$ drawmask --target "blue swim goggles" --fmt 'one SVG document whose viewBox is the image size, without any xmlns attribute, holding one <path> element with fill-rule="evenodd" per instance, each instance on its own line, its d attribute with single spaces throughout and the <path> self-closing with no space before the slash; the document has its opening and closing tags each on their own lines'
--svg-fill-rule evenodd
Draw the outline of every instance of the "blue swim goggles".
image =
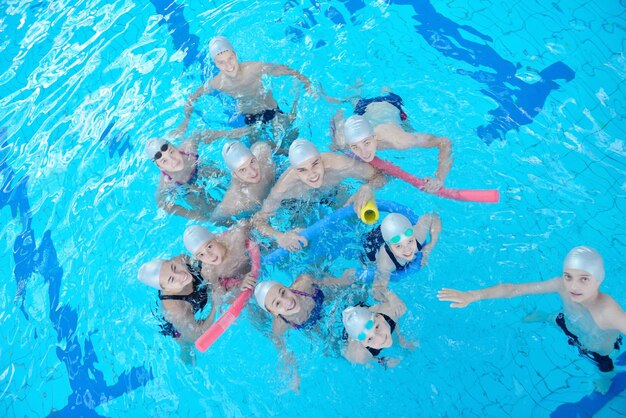
<svg viewBox="0 0 626 418">
<path fill-rule="evenodd" d="M 371 330 L 373 328 L 374 324 L 374 320 L 370 319 L 365 323 L 364 328 L 367 331 Z M 364 341 L 366 339 L 367 335 L 365 331 L 358 333 L 357 339 L 360 341 Z"/>
<path fill-rule="evenodd" d="M 393 244 L 397 244 L 398 243 L 402 240 L 402 236 L 400 235 L 396 235 L 392 237 L 391 237 L 389 241 L 388 242 Z M 407 238 L 411 237 L 414 233 L 413 228 L 407 228 L 402 235 Z"/>
</svg>

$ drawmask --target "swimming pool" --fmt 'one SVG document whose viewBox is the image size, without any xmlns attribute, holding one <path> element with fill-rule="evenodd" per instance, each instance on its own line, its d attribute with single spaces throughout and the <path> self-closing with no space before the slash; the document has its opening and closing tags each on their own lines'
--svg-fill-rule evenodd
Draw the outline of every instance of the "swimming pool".
<svg viewBox="0 0 626 418">
<path fill-rule="evenodd" d="M 0 65 L 2 217 L 3 254 L 1 295 L 0 413 L 6 416 L 139 416 L 172 414 L 182 416 L 535 416 L 564 415 L 568 404 L 578 404 L 593 391 L 593 366 L 577 356 L 556 326 L 520 321 L 534 310 L 556 311 L 560 301 L 550 296 L 483 302 L 458 312 L 435 300 L 437 290 L 444 286 L 466 289 L 497 283 L 554 277 L 568 248 L 585 243 L 603 252 L 608 274 L 602 288 L 626 307 L 624 275 L 626 190 L 624 138 L 624 4 L 616 1 L 605 4 L 524 2 L 511 8 L 498 2 L 359 1 L 171 2 L 6 2 L 0 5 Z M 503 199 L 496 205 L 456 202 L 424 195 L 395 180 L 376 196 L 408 205 L 418 211 L 438 210 L 445 230 L 426 270 L 393 286 L 410 308 L 402 328 L 422 345 L 393 370 L 353 367 L 343 359 L 325 355 L 324 342 L 293 334 L 288 342 L 298 354 L 302 383 L 299 395 L 286 391 L 277 353 L 270 340 L 244 318 L 190 369 L 180 363 L 177 344 L 157 334 L 156 295 L 136 281 L 137 266 L 156 255 L 173 255 L 183 251 L 181 236 L 187 221 L 157 212 L 153 196 L 157 173 L 143 157 L 143 145 L 150 136 L 164 134 L 180 123 L 185 99 L 214 69 L 201 59 L 206 44 L 215 33 L 229 36 L 241 58 L 286 63 L 322 84 L 329 94 L 341 96 L 359 76 L 364 82 L 363 94 L 373 96 L 385 85 L 403 97 L 412 125 L 421 130 L 451 137 L 456 160 L 446 184 L 461 188 L 499 188 Z M 305 95 L 300 102 L 297 124 L 302 134 L 322 147 L 328 144 L 328 121 L 337 108 Z M 207 97 L 190 128 L 227 126 L 231 103 Z M 386 153 L 388 158 L 422 176 L 435 171 L 435 153 Z M 289 79 L 272 83 L 279 104 L 287 109 L 297 92 Z M 597 416 L 624 415 L 626 396 L 623 392 L 604 405 Z M 218 143 L 202 150 L 207 159 L 219 155 Z"/>
</svg>

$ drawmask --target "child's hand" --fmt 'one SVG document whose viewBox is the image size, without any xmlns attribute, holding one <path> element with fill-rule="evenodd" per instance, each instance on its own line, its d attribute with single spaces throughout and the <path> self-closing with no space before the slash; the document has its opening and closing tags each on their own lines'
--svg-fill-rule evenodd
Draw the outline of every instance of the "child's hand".
<svg viewBox="0 0 626 418">
<path fill-rule="evenodd" d="M 242 291 L 247 290 L 252 290 L 255 286 L 257 281 L 252 272 L 249 272 L 244 278 L 240 286 L 240 290 Z"/>
<path fill-rule="evenodd" d="M 398 340 L 401 347 L 411 350 L 413 350 L 418 347 L 420 346 L 420 341 L 416 339 L 417 340 L 410 340 L 403 338 Z"/>
<path fill-rule="evenodd" d="M 422 252 L 422 257 L 420 265 L 422 267 L 426 266 L 428 264 L 429 260 L 430 253 L 431 253 L 433 248 L 430 242 L 422 247 L 421 254 Z"/>
<path fill-rule="evenodd" d="M 464 292 L 452 289 L 443 288 L 438 292 L 437 296 L 440 301 L 446 301 L 453 302 L 449 307 L 456 308 L 463 308 L 472 302 L 476 300 L 476 298 L 473 292 Z"/>
<path fill-rule="evenodd" d="M 424 179 L 425 183 L 423 187 L 423 190 L 429 193 L 433 193 L 437 191 L 443 187 L 443 182 L 436 178 L 432 178 L 428 177 Z"/>
</svg>

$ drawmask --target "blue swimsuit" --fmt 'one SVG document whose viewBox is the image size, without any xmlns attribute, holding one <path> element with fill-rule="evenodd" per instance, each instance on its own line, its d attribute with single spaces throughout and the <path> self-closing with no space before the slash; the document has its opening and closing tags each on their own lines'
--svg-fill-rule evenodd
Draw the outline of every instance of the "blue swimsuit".
<svg viewBox="0 0 626 418">
<path fill-rule="evenodd" d="M 279 315 L 280 318 L 295 329 L 306 329 L 311 327 L 321 318 L 322 314 L 322 310 L 324 299 L 324 293 L 317 287 L 315 287 L 315 292 L 312 294 L 296 290 L 290 289 L 290 291 L 298 295 L 312 298 L 315 304 L 314 308 L 311 312 L 309 317 L 306 321 L 301 324 L 297 324 L 290 321 L 285 318 L 281 315 Z"/>
</svg>

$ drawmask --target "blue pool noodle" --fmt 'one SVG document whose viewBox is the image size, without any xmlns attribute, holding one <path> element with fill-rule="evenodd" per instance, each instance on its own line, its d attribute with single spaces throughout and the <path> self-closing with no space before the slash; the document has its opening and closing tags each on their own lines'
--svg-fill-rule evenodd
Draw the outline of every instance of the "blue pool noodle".
<svg viewBox="0 0 626 418">
<path fill-rule="evenodd" d="M 354 216 L 357 216 L 352 205 L 339 209 L 300 232 L 300 235 L 310 241 L 320 235 L 323 230 L 328 228 L 337 223 Z M 384 200 L 376 200 L 379 211 L 391 213 L 399 213 L 406 216 L 414 225 L 420 217 L 409 208 L 398 203 Z M 277 263 L 286 257 L 289 253 L 286 249 L 280 248 L 262 258 L 262 265 L 269 265 Z M 392 273 L 390 280 L 397 281 L 408 275 L 417 272 L 420 267 L 419 263 L 410 263 L 405 270 Z M 373 281 L 376 271 L 375 267 L 357 269 L 356 276 L 363 281 Z"/>
</svg>

